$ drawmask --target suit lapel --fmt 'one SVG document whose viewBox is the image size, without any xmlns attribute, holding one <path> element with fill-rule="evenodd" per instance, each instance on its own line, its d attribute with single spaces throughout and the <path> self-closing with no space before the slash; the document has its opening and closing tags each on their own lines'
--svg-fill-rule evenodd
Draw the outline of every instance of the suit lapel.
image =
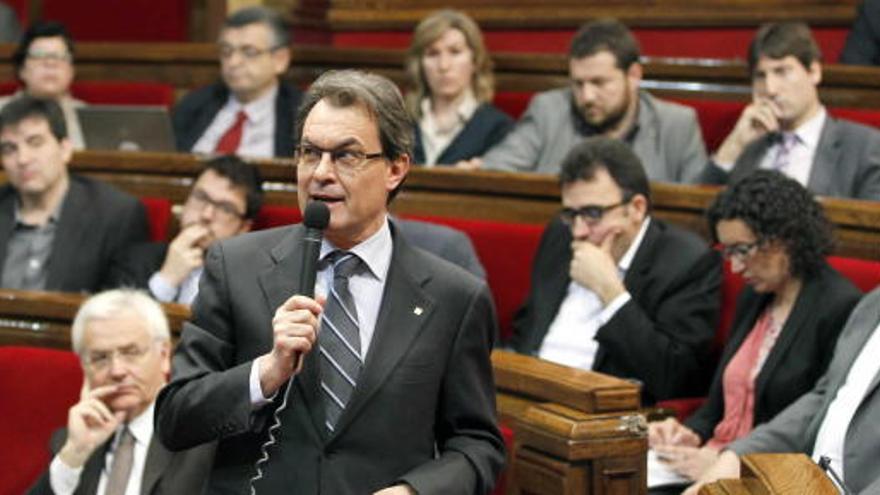
<svg viewBox="0 0 880 495">
<path fill-rule="evenodd" d="M 111 447 L 114 436 L 111 436 L 111 438 L 87 460 L 84 466 L 80 481 L 74 495 L 89 495 L 97 493 L 100 477 L 105 468 L 105 464 L 106 456 Z"/>
<path fill-rule="evenodd" d="M 86 195 L 83 187 L 72 174 L 69 179 L 69 188 L 64 199 L 47 267 L 48 272 L 46 282 L 46 290 L 62 290 L 65 286 L 65 275 L 78 275 L 67 268 L 73 263 L 75 256 L 79 254 L 73 246 L 86 246 L 80 239 L 89 234 L 87 215 L 94 214 L 88 208 Z M 90 243 L 93 249 L 100 249 L 100 247 Z"/>
<path fill-rule="evenodd" d="M 149 444 L 144 467 L 141 488 L 141 495 L 148 495 L 153 492 L 153 489 L 172 460 L 173 454 L 164 447 L 158 439 L 156 435 L 153 435 Z"/>
<path fill-rule="evenodd" d="M 414 251 L 392 227 L 394 245 L 390 267 L 385 285 L 381 307 L 377 320 L 374 334 L 365 360 L 364 367 L 352 397 L 339 420 L 332 438 L 339 437 L 373 395 L 387 379 L 430 317 L 435 305 L 421 287 L 429 280 L 430 275 L 424 271 Z"/>
<path fill-rule="evenodd" d="M 14 216 L 14 207 L 16 195 L 13 189 L 8 185 L 3 188 L 2 200 L 0 198 L 0 237 L 3 241 L 0 244 L 0 277 L 2 277 L 3 268 L 6 258 L 8 242 L 11 237 L 15 223 Z"/>
<path fill-rule="evenodd" d="M 304 231 L 302 225 L 291 227 L 289 234 L 285 236 L 280 243 L 271 249 L 270 256 L 275 264 L 269 267 L 259 275 L 260 284 L 267 302 L 267 308 L 270 315 L 274 314 L 277 308 L 291 296 L 298 292 L 302 269 L 302 259 L 297 248 L 301 244 Z M 295 377 L 294 384 L 298 386 L 303 397 L 306 407 L 310 412 L 316 431 L 323 435 L 325 430 L 323 409 L 318 394 L 318 371 L 317 352 L 310 352 L 305 356 L 302 371 Z"/>
<path fill-rule="evenodd" d="M 808 181 L 809 189 L 813 191 L 821 191 L 830 193 L 834 193 L 835 173 L 839 164 L 841 150 L 839 144 L 839 138 L 835 121 L 829 116 L 827 116 L 817 146 Z"/>
</svg>

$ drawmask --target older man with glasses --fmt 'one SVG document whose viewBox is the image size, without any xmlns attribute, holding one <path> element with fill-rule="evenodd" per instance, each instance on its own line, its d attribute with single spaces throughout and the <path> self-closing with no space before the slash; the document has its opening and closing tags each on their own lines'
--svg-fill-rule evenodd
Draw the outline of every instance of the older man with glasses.
<svg viewBox="0 0 880 495">
<path fill-rule="evenodd" d="M 159 301 L 191 304 L 196 297 L 206 251 L 213 243 L 250 231 L 255 218 L 262 204 L 262 180 L 257 168 L 230 154 L 209 160 L 198 176 L 182 209 L 180 217 L 181 232 L 169 243 L 144 243 L 133 246 L 128 250 L 114 277 L 114 284 L 147 288 Z"/>
<path fill-rule="evenodd" d="M 289 37 L 287 27 L 279 14 L 265 7 L 249 7 L 233 13 L 225 22 L 218 41 L 218 51 L 221 67 L 222 81 L 200 89 L 188 95 L 175 107 L 172 118 L 178 151 L 201 153 L 228 153 L 262 158 L 293 155 L 294 114 L 301 98 L 301 93 L 297 88 L 280 82 L 279 78 L 287 71 L 290 62 Z"/>
<path fill-rule="evenodd" d="M 54 455 L 48 470 L 29 491 L 30 495 L 56 494 L 106 495 L 176 493 L 201 493 L 213 455 L 213 444 L 177 453 L 169 452 L 153 434 L 153 413 L 156 396 L 167 381 L 170 370 L 171 341 L 168 322 L 161 307 L 144 293 L 130 290 L 112 290 L 95 295 L 84 303 L 75 317 L 72 328 L 72 346 L 82 363 L 84 381 L 80 401 L 69 410 L 67 428 L 54 433 L 50 446 Z"/>
<path fill-rule="evenodd" d="M 721 265 L 719 256 L 694 234 L 680 230 L 650 216 L 651 200 L 648 180 L 640 160 L 625 143 L 605 137 L 592 137 L 576 145 L 564 160 L 560 177 L 563 208 L 544 233 L 534 261 L 531 292 L 516 318 L 511 345 L 518 351 L 566 365 L 641 381 L 644 403 L 675 397 L 700 395 L 705 390 L 708 355 L 718 317 L 720 302 Z"/>
</svg>

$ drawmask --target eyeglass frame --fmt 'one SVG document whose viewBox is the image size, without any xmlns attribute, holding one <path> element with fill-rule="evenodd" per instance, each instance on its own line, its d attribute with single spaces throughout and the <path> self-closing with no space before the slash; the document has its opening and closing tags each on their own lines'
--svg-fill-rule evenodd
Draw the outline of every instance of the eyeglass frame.
<svg viewBox="0 0 880 495">
<path fill-rule="evenodd" d="M 103 372 L 109 370 L 112 364 L 114 359 L 118 357 L 120 361 L 127 365 L 134 365 L 139 363 L 161 340 L 152 339 L 148 345 L 142 346 L 133 343 L 125 346 L 107 351 L 100 351 L 97 358 L 91 356 L 96 353 L 92 352 L 82 355 L 81 358 L 82 364 L 95 372 Z"/>
<path fill-rule="evenodd" d="M 294 158 L 298 167 L 303 167 L 307 169 L 316 169 L 322 162 L 325 154 L 330 154 L 330 162 L 338 173 L 345 175 L 353 175 L 362 170 L 369 161 L 385 157 L 384 152 L 366 153 L 360 150 L 348 148 L 344 146 L 334 149 L 326 149 L 310 144 L 299 144 L 294 151 Z M 340 163 L 339 153 L 351 153 L 360 157 L 355 165 L 345 165 Z M 321 152 L 314 163 L 305 163 L 303 153 L 305 149 Z"/>
<path fill-rule="evenodd" d="M 72 54 L 66 51 L 63 54 L 51 51 L 36 50 L 32 51 L 29 50 L 25 55 L 25 59 L 40 63 L 51 62 L 62 62 L 71 63 L 73 59 Z"/>
<path fill-rule="evenodd" d="M 199 188 L 194 188 L 190 193 L 186 201 L 188 203 L 192 202 L 201 210 L 210 205 L 214 210 L 224 216 L 228 216 L 227 220 L 242 220 L 246 217 L 246 212 L 240 212 L 231 202 L 223 200 L 216 200 L 203 190 Z"/>
<path fill-rule="evenodd" d="M 714 249 L 718 251 L 725 260 L 730 260 L 735 257 L 738 261 L 743 262 L 755 255 L 760 248 L 765 244 L 765 239 L 759 239 L 751 243 L 737 243 L 729 245 L 725 245 L 720 243 L 715 243 Z"/>
<path fill-rule="evenodd" d="M 558 213 L 561 221 L 568 226 L 573 226 L 579 217 L 588 225 L 593 226 L 598 225 L 609 211 L 627 204 L 631 202 L 636 194 L 625 192 L 620 202 L 609 205 L 585 205 L 578 208 L 573 208 L 563 207 Z"/>
<path fill-rule="evenodd" d="M 218 43 L 218 55 L 221 60 L 227 60 L 233 57 L 236 53 L 240 53 L 243 59 L 248 60 L 254 60 L 268 53 L 271 53 L 284 47 L 283 45 L 273 46 L 266 48 L 260 48 L 250 45 L 235 46 L 228 44 Z"/>
</svg>

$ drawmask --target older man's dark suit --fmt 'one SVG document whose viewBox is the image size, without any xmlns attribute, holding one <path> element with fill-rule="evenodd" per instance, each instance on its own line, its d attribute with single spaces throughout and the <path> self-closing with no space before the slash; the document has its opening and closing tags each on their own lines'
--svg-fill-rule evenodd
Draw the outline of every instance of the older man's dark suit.
<svg viewBox="0 0 880 495">
<path fill-rule="evenodd" d="M 124 248 L 131 244 L 146 241 L 149 231 L 144 207 L 139 200 L 108 185 L 92 179 L 71 174 L 68 191 L 64 200 L 47 268 L 46 290 L 77 292 L 83 291 L 90 292 L 105 288 L 109 285 L 113 265 L 118 262 Z M 17 196 L 13 187 L 9 184 L 0 187 L 0 271 L 2 271 L 9 239 L 15 226 L 14 211 Z"/>
<path fill-rule="evenodd" d="M 173 109 L 172 120 L 177 150 L 183 152 L 190 152 L 228 100 L 230 95 L 228 88 L 223 82 L 217 82 L 188 94 Z M 294 151 L 294 129 L 295 115 L 303 93 L 295 87 L 283 83 L 279 85 L 275 106 L 275 122 L 274 157 L 291 157 Z"/>
<path fill-rule="evenodd" d="M 337 495 L 369 493 L 400 481 L 410 483 L 421 495 L 485 493 L 492 485 L 504 459 L 503 446 L 496 424 L 490 354 L 496 324 L 486 284 L 459 268 L 408 245 L 392 228 L 393 252 L 375 332 L 355 392 L 331 436 L 327 434 L 319 391 L 318 350 L 307 354 L 302 372 L 292 381 L 289 406 L 284 412 L 278 447 L 269 448 L 270 460 L 264 468 L 267 477 L 258 484 L 258 493 L 332 494 Z M 171 448 L 180 449 L 220 438 L 220 443 L 210 485 L 210 493 L 243 493 L 254 469 L 272 406 L 253 414 L 249 396 L 249 376 L 253 360 L 272 349 L 272 318 L 276 308 L 296 292 L 301 270 L 301 225 L 246 234 L 219 243 L 210 249 L 191 323 L 186 326 L 173 360 L 174 378 L 158 399 L 157 428 L 164 443 Z"/>
<path fill-rule="evenodd" d="M 729 448 L 740 455 L 756 452 L 800 452 L 811 456 L 820 429 L 829 407 L 846 380 L 852 365 L 880 323 L 880 289 L 875 289 L 864 297 L 854 310 L 841 333 L 826 373 L 818 381 L 814 387 L 769 422 L 756 428 L 751 434 L 731 444 Z M 868 388 L 847 428 L 844 443 L 844 480 L 853 493 L 873 495 L 880 493 L 880 422 L 876 419 L 880 416 L 880 372 L 873 377 Z"/>
<path fill-rule="evenodd" d="M 201 494 L 213 460 L 214 444 L 206 444 L 193 449 L 175 453 L 166 449 L 154 435 L 148 447 L 142 477 L 141 494 L 146 495 Z M 113 439 L 110 439 L 90 456 L 83 468 L 79 484 L 73 495 L 93 495 L 97 493 L 101 473 L 109 467 L 105 466 L 105 454 Z M 28 495 L 53 495 L 47 469 L 29 491 Z M 60 451 L 66 440 L 66 428 L 55 432 L 50 441 L 50 449 L 54 456 Z"/>
<path fill-rule="evenodd" d="M 651 222 L 624 278 L 624 284 L 632 297 L 596 334 L 599 347 L 593 366 L 594 370 L 624 378 L 633 378 L 643 382 L 643 400 L 648 403 L 672 397 L 700 395 L 706 388 L 705 369 L 708 364 L 708 354 L 718 319 L 720 299 L 721 266 L 719 256 L 695 235 L 664 223 L 655 218 Z M 519 352 L 536 355 L 566 295 L 570 281 L 569 268 L 572 256 L 570 229 L 555 219 L 543 234 L 534 262 L 529 296 L 515 318 L 511 345 Z"/>
<path fill-rule="evenodd" d="M 861 293 L 850 281 L 826 263 L 816 274 L 804 279 L 802 288 L 776 342 L 769 353 L 755 381 L 754 425 L 765 423 L 803 394 L 810 390 L 825 371 L 831 358 L 829 350 L 833 347 L 852 309 L 860 299 Z M 723 418 L 725 405 L 722 381 L 726 367 L 773 299 L 772 294 L 759 294 L 747 286 L 738 299 L 730 337 L 723 351 L 707 400 L 685 423 L 705 441 L 713 436 L 715 427 Z"/>
<path fill-rule="evenodd" d="M 142 481 L 141 494 L 145 495 L 182 494 L 201 494 L 212 463 L 215 444 L 207 444 L 191 449 L 175 453 L 166 449 L 154 435 L 148 448 Z M 97 491 L 101 474 L 105 469 L 105 454 L 110 444 L 109 440 L 89 458 L 83 468 L 79 484 L 73 495 L 94 495 Z M 49 480 L 49 474 L 47 470 L 29 491 L 28 495 L 49 495 L 53 493 Z M 66 429 L 55 431 L 50 442 L 50 447 L 54 456 L 61 449 L 66 439 Z"/>
<path fill-rule="evenodd" d="M 829 115 L 822 129 L 807 183 L 807 188 L 817 195 L 870 200 L 880 200 L 880 132 L 876 129 L 843 119 L 835 119 Z M 704 171 L 702 178 L 703 183 L 723 184 L 735 182 L 758 168 L 765 155 L 778 138 L 776 134 L 768 134 L 749 144 L 743 151 L 729 174 L 711 161 Z"/>
</svg>

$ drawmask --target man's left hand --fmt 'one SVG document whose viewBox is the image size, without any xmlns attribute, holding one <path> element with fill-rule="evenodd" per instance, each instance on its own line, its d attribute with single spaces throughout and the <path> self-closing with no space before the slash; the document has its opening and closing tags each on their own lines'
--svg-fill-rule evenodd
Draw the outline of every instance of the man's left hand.
<svg viewBox="0 0 880 495">
<path fill-rule="evenodd" d="M 617 264 L 612 255 L 612 247 L 615 239 L 620 235 L 620 231 L 612 231 L 607 234 L 598 247 L 587 241 L 573 241 L 572 246 L 573 255 L 570 267 L 570 276 L 574 281 L 597 294 L 605 305 L 609 304 L 613 299 L 626 291 L 619 274 Z"/>
<path fill-rule="evenodd" d="M 386 488 L 374 493 L 374 495 L 418 495 L 414 489 L 408 485 L 396 485 L 391 487 Z"/>
</svg>

